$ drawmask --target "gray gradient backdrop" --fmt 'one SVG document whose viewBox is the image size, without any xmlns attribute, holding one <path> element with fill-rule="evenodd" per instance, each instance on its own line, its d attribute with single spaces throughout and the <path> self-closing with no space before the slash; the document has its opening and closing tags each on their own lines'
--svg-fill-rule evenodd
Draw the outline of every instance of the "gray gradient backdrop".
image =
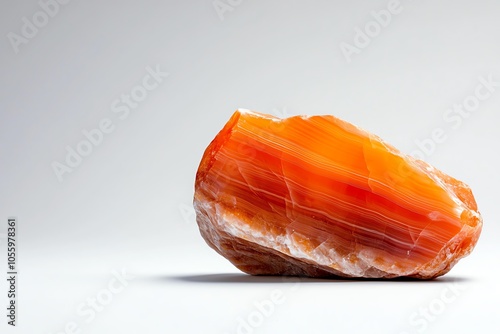
<svg viewBox="0 0 500 334">
<path fill-rule="evenodd" d="M 259 0 L 135 1 L 72 1 L 47 8 L 51 15 L 43 14 L 43 6 L 35 0 L 19 2 L 2 0 L 0 15 L 1 50 L 0 131 L 1 162 L 0 187 L 0 266 L 5 273 L 5 232 L 7 216 L 18 216 L 20 237 L 19 317 L 16 329 L 6 325 L 5 310 L 1 315 L 0 333 L 389 333 L 500 332 L 498 271 L 500 207 L 498 203 L 499 176 L 500 38 L 499 1 L 400 1 L 388 23 L 378 24 L 373 14 L 394 5 L 389 1 L 265 1 Z M 477 248 L 445 277 L 433 282 L 288 281 L 244 276 L 206 245 L 198 233 L 191 204 L 195 171 L 205 148 L 238 106 L 281 116 L 297 114 L 333 114 L 375 133 L 407 153 L 420 149 L 417 143 L 428 143 L 425 160 L 471 185 L 484 219 L 483 233 Z M 64 163 L 68 146 L 74 150 L 85 137 L 82 131 L 96 129 L 104 118 L 114 127 L 60 183 L 52 167 L 54 162 Z M 126 116 L 121 94 L 139 93 L 148 69 L 168 72 Z M 479 88 L 489 96 L 480 100 L 474 96 L 482 78 L 491 77 L 497 86 Z M 461 103 L 473 103 L 468 117 L 447 111 Z M 342 52 L 343 43 L 359 46 L 349 59 Z M 7 281 L 0 280 L 1 305 L 6 305 Z M 114 280 L 117 270 L 135 275 L 124 281 Z M 366 28 L 371 29 L 368 43 L 357 35 Z M 439 143 L 428 144 L 433 132 L 441 132 Z M 35 21 L 40 26 L 34 30 L 27 27 Z M 282 297 L 272 302 L 273 293 Z"/>
</svg>

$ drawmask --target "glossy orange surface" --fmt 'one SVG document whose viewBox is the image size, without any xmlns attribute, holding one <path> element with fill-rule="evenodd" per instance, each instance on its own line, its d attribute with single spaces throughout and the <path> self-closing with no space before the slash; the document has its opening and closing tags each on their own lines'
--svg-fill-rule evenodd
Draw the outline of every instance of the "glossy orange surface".
<svg viewBox="0 0 500 334">
<path fill-rule="evenodd" d="M 332 116 L 297 116 L 281 120 L 271 116 L 239 109 L 231 118 L 205 151 L 196 178 L 194 203 L 202 235 L 211 246 L 241 269 L 252 274 L 302 274 L 311 276 L 388 277 L 407 276 L 430 278 L 444 274 L 461 258 L 472 250 L 480 234 L 482 223 L 473 195 L 467 185 L 444 174 L 426 163 L 403 154 L 374 135 Z M 237 244 L 256 249 L 256 254 L 241 256 L 235 251 Z M 285 268 L 280 271 L 265 263 L 272 252 L 275 267 Z M 311 274 L 313 268 L 321 270 L 321 275 Z"/>
</svg>

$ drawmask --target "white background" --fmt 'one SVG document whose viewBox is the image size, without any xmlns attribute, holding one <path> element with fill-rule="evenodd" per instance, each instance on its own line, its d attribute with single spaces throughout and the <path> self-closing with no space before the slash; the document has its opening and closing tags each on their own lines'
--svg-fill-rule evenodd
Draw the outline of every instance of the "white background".
<svg viewBox="0 0 500 334">
<path fill-rule="evenodd" d="M 500 90 L 498 86 L 468 115 L 452 122 L 443 118 L 454 105 L 472 101 L 481 76 L 500 83 L 500 4 L 496 1 L 402 1 L 383 28 L 370 12 L 388 9 L 388 1 L 285 1 L 231 0 L 230 10 L 218 13 L 211 0 L 183 1 L 73 1 L 60 6 L 45 23 L 38 1 L 3 1 L 0 13 L 0 81 L 0 189 L 0 233 L 5 234 L 7 216 L 19 217 L 19 293 L 18 326 L 11 329 L 2 310 L 0 333 L 352 333 L 500 333 L 498 246 L 500 210 L 498 199 L 500 161 L 498 157 Z M 198 232 L 191 206 L 195 173 L 204 149 L 238 106 L 282 116 L 297 114 L 333 114 L 373 132 L 407 153 L 420 149 L 417 143 L 428 143 L 424 159 L 471 186 L 484 219 L 484 231 L 474 252 L 447 275 L 435 281 L 388 281 L 302 280 L 295 282 L 243 275 L 204 243 Z M 104 118 L 111 121 L 114 129 L 82 161 L 59 181 L 53 169 L 53 162 L 65 163 L 68 146 L 74 150 L 84 138 L 82 131 L 96 129 Z M 139 91 L 148 67 L 169 73 L 123 120 L 111 107 L 121 95 Z M 12 33 L 22 36 L 25 19 L 33 23 L 34 15 L 44 25 L 18 46 L 12 44 Z M 341 50 L 342 43 L 353 45 L 366 26 L 378 30 L 348 58 Z M 113 272 L 123 270 L 134 275 L 118 293 L 109 292 L 108 284 L 118 288 Z M 89 310 L 88 301 L 96 297 L 106 303 L 93 319 L 77 310 Z M 446 138 L 439 143 L 428 144 L 434 130 L 441 129 Z M 7 284 L 3 278 L 0 284 L 1 305 L 6 305 Z M 6 269 L 5 239 L 0 240 L 2 269 Z M 271 306 L 266 300 L 281 294 L 279 300 Z M 267 311 L 261 311 L 257 305 L 267 305 Z"/>
</svg>

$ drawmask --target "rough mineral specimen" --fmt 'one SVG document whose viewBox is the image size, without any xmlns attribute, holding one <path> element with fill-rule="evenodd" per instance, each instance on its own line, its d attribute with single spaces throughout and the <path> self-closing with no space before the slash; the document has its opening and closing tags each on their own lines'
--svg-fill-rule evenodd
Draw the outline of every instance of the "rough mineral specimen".
<svg viewBox="0 0 500 334">
<path fill-rule="evenodd" d="M 482 220 L 470 188 L 465 184 L 447 175 L 424 162 L 405 155 L 376 136 L 332 116 L 298 116 L 282 119 L 246 110 L 237 110 L 205 151 L 196 176 L 194 205 L 201 234 L 210 246 L 244 272 L 255 275 L 297 275 L 315 277 L 342 276 L 346 277 L 389 278 L 404 276 L 427 279 L 445 274 L 463 257 L 469 254 L 477 242 L 482 226 Z"/>
</svg>

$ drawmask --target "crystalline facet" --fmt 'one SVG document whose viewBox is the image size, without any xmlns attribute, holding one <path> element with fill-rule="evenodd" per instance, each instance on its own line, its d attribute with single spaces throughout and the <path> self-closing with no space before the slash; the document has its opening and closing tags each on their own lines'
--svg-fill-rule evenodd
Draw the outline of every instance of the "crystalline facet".
<svg viewBox="0 0 500 334">
<path fill-rule="evenodd" d="M 428 279 L 442 275 L 449 271 L 459 259 L 469 254 L 478 240 L 483 224 L 473 196 L 468 186 L 421 161 L 405 155 L 376 136 L 332 116 L 297 116 L 284 119 L 245 110 L 237 110 L 205 151 L 196 176 L 194 205 L 201 234 L 208 244 L 244 272 L 256 275 L 303 275 L 313 277 L 341 276 L 348 277 L 386 278 L 405 276 Z"/>
</svg>

